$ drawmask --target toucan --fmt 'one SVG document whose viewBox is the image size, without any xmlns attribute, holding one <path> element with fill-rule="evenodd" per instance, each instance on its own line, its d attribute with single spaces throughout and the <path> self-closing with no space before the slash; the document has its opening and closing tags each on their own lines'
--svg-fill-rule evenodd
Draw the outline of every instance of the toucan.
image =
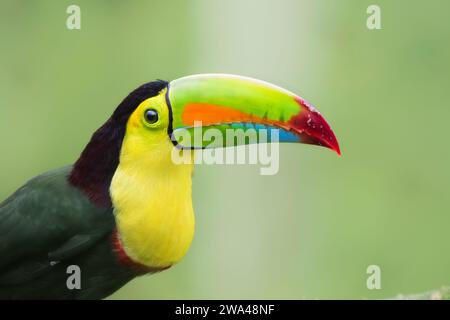
<svg viewBox="0 0 450 320">
<path fill-rule="evenodd" d="M 266 82 L 241 76 L 221 74 L 201 74 L 180 78 L 170 82 L 157 80 L 142 85 L 130 93 L 117 107 L 110 118 L 94 133 L 75 164 L 44 173 L 30 180 L 0 204 L 0 299 L 102 299 L 109 296 L 135 277 L 165 270 L 177 263 L 187 252 L 194 235 L 195 220 L 192 202 L 192 178 L 194 162 L 173 162 L 174 150 L 189 153 L 208 148 L 203 140 L 188 139 L 184 133 L 197 129 L 238 130 L 273 128 L 279 130 L 278 142 L 294 142 L 323 146 L 340 154 L 339 144 L 330 126 L 316 109 L 304 99 L 284 89 Z M 79 270 L 79 286 L 69 285 L 70 270 Z M 240 144 L 250 143 L 246 140 Z M 228 146 L 239 143 L 235 141 Z"/>
</svg>

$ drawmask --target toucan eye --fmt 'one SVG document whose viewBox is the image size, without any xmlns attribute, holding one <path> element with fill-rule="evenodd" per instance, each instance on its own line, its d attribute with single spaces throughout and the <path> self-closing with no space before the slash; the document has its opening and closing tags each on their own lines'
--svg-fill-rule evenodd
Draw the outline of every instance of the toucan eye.
<svg viewBox="0 0 450 320">
<path fill-rule="evenodd" d="M 145 111 L 145 119 L 149 124 L 153 124 L 157 122 L 159 118 L 158 113 L 155 109 L 149 109 Z"/>
</svg>

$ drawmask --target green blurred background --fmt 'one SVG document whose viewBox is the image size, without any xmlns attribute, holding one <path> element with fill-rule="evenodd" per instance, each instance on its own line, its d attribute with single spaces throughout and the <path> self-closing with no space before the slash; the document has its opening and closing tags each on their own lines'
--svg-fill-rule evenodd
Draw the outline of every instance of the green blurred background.
<svg viewBox="0 0 450 320">
<path fill-rule="evenodd" d="M 183 261 L 168 271 L 134 280 L 114 295 L 115 299 L 318 298 L 385 298 L 401 293 L 419 292 L 450 284 L 450 168 L 449 129 L 450 44 L 449 1 L 362 1 L 298 0 L 78 1 L 2 1 L 0 8 L 0 179 L 0 198 L 4 199 L 30 177 L 50 169 L 74 162 L 95 129 L 103 123 L 126 94 L 140 84 L 158 78 L 170 80 L 189 74 L 217 72 L 241 74 L 272 82 L 298 93 L 316 105 L 331 124 L 341 143 L 342 159 L 326 149 L 302 145 L 282 145 L 279 175 L 261 177 L 258 166 L 197 166 L 194 177 L 194 203 L 197 219 L 196 235 L 190 251 Z M 381 6 L 382 30 L 368 30 L 366 9 L 371 3 Z M 67 30 L 66 9 L 71 3 L 81 6 L 81 30 Z M 373 264 L 381 266 L 382 290 L 368 290 L 366 268 Z"/>
</svg>

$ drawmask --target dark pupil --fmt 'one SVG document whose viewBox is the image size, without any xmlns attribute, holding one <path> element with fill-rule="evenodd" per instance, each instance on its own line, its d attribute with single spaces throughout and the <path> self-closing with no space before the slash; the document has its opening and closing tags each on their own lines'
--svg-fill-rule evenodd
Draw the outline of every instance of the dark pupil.
<svg viewBox="0 0 450 320">
<path fill-rule="evenodd" d="M 147 122 L 153 124 L 151 123 L 156 123 L 158 120 L 158 115 L 157 111 L 153 109 L 150 109 L 145 112 L 145 118 Z"/>
</svg>

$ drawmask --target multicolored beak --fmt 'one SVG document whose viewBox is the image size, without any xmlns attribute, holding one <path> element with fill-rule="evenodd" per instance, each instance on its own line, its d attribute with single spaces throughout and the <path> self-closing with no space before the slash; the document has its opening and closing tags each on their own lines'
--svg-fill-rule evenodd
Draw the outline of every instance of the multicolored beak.
<svg viewBox="0 0 450 320">
<path fill-rule="evenodd" d="M 240 76 L 221 74 L 203 74 L 180 78 L 170 82 L 166 97 L 171 113 L 171 127 L 169 133 L 174 143 L 183 148 L 204 148 L 206 145 L 203 139 L 200 143 L 188 138 L 182 132 L 192 132 L 199 127 L 216 129 L 225 134 L 225 130 L 247 130 L 254 129 L 258 132 L 262 129 L 279 129 L 278 142 L 295 142 L 323 146 L 333 150 L 340 156 L 340 150 L 338 142 L 330 126 L 316 109 L 302 98 L 286 90 L 266 82 Z M 234 139 L 218 146 L 228 146 L 248 143 L 237 143 Z"/>
</svg>

